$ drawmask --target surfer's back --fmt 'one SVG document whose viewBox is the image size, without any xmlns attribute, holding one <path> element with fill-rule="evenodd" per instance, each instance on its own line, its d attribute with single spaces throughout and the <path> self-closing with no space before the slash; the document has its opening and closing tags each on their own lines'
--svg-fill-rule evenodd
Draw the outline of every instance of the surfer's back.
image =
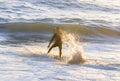
<svg viewBox="0 0 120 81">
<path fill-rule="evenodd" d="M 58 45 L 61 44 L 62 44 L 62 40 L 59 34 L 55 33 L 55 37 L 53 41 L 54 43 Z"/>
</svg>

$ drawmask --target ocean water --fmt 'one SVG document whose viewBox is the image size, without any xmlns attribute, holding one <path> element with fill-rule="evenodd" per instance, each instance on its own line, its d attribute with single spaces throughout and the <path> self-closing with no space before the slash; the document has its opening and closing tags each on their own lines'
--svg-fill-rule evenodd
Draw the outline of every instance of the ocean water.
<svg viewBox="0 0 120 81">
<path fill-rule="evenodd" d="M 120 81 L 120 0 L 0 0 L 0 66 L 1 64 L 0 71 L 0 81 L 58 81 Z M 68 47 L 63 43 L 62 56 L 61 61 L 58 56 L 58 49 L 54 48 L 49 54 L 47 53 L 48 49 L 47 47 L 50 39 L 54 32 L 54 27 L 59 26 L 66 31 L 69 32 L 65 38 L 69 38 L 71 42 L 70 42 Z M 81 62 L 81 59 L 85 59 L 85 63 Z M 76 38 L 81 40 L 79 42 L 74 39 Z"/>
</svg>

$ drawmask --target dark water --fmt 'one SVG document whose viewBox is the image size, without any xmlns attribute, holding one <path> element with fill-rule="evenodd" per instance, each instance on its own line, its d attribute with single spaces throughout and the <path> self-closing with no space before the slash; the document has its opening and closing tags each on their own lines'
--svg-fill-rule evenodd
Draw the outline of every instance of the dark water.
<svg viewBox="0 0 120 81">
<path fill-rule="evenodd" d="M 4 42 L 3 40 L 2 42 L 6 43 L 5 42 L 15 43 L 19 42 L 23 43 L 34 42 L 49 41 L 50 38 L 54 32 L 54 28 L 57 26 L 59 26 L 67 31 L 69 31 L 69 32 L 78 34 L 81 39 L 83 39 L 80 41 L 86 42 L 84 41 L 88 42 L 92 42 L 105 43 L 118 43 L 120 42 L 119 38 L 120 40 L 120 31 L 118 30 L 111 29 L 106 27 L 89 26 L 85 25 L 73 24 L 58 24 L 42 23 L 12 23 L 10 24 L 1 24 L 0 27 L 0 32 L 1 30 L 0 36 L 1 34 L 1 41 L 3 38 Z"/>
</svg>

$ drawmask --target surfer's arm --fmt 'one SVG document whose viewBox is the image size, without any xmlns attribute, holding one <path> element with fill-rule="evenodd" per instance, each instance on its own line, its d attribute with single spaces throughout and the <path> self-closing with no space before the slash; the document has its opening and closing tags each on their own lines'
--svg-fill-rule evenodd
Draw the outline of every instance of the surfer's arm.
<svg viewBox="0 0 120 81">
<path fill-rule="evenodd" d="M 57 34 L 54 34 L 51 39 L 49 44 L 48 47 L 49 49 L 49 47 L 56 35 Z"/>
</svg>

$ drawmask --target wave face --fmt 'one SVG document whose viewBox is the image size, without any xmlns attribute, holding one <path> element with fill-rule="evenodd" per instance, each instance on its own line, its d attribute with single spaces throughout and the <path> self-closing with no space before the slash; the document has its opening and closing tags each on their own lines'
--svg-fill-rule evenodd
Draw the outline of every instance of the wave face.
<svg viewBox="0 0 120 81">
<path fill-rule="evenodd" d="M 115 43 L 119 42 L 118 43 L 120 42 L 119 38 L 120 40 L 120 31 L 118 30 L 113 29 L 111 28 L 100 26 L 101 27 L 95 26 L 91 26 L 76 24 L 58 24 L 42 23 L 7 23 L 5 24 L 1 24 L 0 27 L 0 31 L 2 35 L 2 37 L 4 37 L 3 34 L 6 35 L 8 34 L 10 38 L 17 40 L 29 40 L 29 38 L 31 39 L 35 39 L 35 40 L 39 39 L 39 41 L 42 40 L 46 40 L 50 39 L 50 38 L 54 32 L 55 27 L 58 26 L 59 26 L 65 30 L 71 33 L 77 34 L 81 37 L 81 41 L 98 42 L 102 42 L 102 43 L 106 42 L 110 43 L 117 42 Z"/>
<path fill-rule="evenodd" d="M 23 22 L 41 22 L 58 23 L 73 23 L 93 25 L 99 25 L 117 28 L 117 30 L 120 26 L 120 22 L 119 24 L 120 18 L 120 9 L 119 0 L 82 0 L 61 0 L 24 0 L 0 0 L 0 23 Z"/>
<path fill-rule="evenodd" d="M 26 31 L 33 32 L 41 32 L 42 34 L 42 35 L 38 37 L 43 38 L 48 38 L 53 32 L 55 26 L 59 25 L 65 29 L 75 33 L 78 33 L 84 41 L 92 41 L 90 40 L 99 41 L 103 40 L 106 41 L 116 41 L 118 42 L 120 38 L 120 22 L 119 24 L 120 18 L 120 9 L 119 0 L 94 0 L 69 0 L 31 0 L 9 0 L 11 1 L 5 0 L 0 0 L 0 31 L 2 32 L 3 30 L 20 32 L 28 32 Z"/>
</svg>

